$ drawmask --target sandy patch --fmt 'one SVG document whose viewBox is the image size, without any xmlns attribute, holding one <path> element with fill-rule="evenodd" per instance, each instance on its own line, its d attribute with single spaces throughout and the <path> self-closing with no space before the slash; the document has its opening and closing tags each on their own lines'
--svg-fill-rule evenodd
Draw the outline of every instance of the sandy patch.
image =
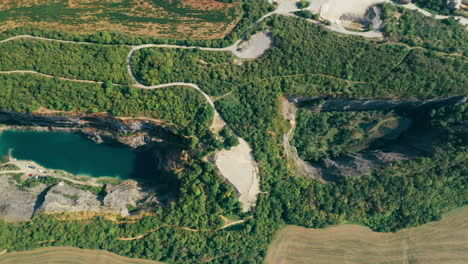
<svg viewBox="0 0 468 264">
<path fill-rule="evenodd" d="M 260 32 L 255 34 L 247 41 L 241 43 L 236 50 L 233 51 L 233 54 L 240 59 L 251 59 L 259 57 L 272 47 L 272 43 L 271 32 L 267 31 L 268 32 Z"/>
<path fill-rule="evenodd" d="M 243 206 L 244 213 L 254 207 L 257 199 L 257 196 L 260 191 L 260 184 L 257 166 L 253 157 L 249 146 L 245 140 L 239 138 L 239 145 L 228 150 L 221 151 L 217 154 L 216 161 L 216 165 L 223 175 L 230 183 L 234 185 L 240 196 L 239 199 Z"/>
</svg>

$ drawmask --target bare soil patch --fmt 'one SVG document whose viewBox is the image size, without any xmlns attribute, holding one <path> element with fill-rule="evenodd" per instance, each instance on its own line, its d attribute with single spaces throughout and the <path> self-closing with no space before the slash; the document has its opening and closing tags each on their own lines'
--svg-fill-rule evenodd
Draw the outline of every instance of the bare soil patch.
<svg viewBox="0 0 468 264">
<path fill-rule="evenodd" d="M 150 260 L 137 259 L 119 256 L 119 255 L 102 250 L 91 250 L 68 247 L 48 247 L 29 251 L 9 253 L 0 256 L 0 263 L 5 264 L 16 264 L 37 263 L 60 264 L 58 263 L 79 264 L 99 263 L 102 264 L 161 264 L 161 262 L 149 261 Z"/>
<path fill-rule="evenodd" d="M 146 36 L 201 39 L 210 39 L 221 38 L 228 34 L 240 20 L 242 12 L 239 4 L 220 3 L 214 0 L 180 0 L 182 2 L 166 0 L 155 1 L 149 0 L 132 0 L 128 2 L 123 0 L 69 0 L 26 0 L 14 1 L 6 0 L 0 2 L 0 31 L 8 30 L 16 27 L 27 26 L 86 34 L 90 34 L 101 31 L 118 31 L 124 33 Z"/>
</svg>

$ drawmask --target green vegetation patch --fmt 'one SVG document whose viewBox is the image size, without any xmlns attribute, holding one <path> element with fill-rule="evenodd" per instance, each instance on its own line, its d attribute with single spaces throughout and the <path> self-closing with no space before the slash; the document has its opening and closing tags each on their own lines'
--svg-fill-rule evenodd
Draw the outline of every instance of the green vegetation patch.
<svg viewBox="0 0 468 264">
<path fill-rule="evenodd" d="M 463 56 L 450 58 L 438 55 L 433 52 L 416 49 L 410 51 L 403 61 L 395 67 L 388 70 L 388 74 L 383 78 L 376 82 L 361 84 L 353 84 L 352 95 L 359 97 L 384 97 L 394 95 L 409 98 L 415 97 L 422 98 L 430 98 L 454 95 L 467 95 L 468 79 L 468 64 Z"/>
<path fill-rule="evenodd" d="M 412 122 L 408 119 L 400 117 L 391 112 L 387 113 L 383 113 L 378 111 L 356 112 L 315 112 L 304 108 L 300 108 L 297 114 L 297 125 L 292 143 L 298 150 L 299 155 L 304 159 L 308 161 L 316 161 L 322 158 L 335 158 L 343 153 L 359 151 L 367 148 L 373 142 L 379 139 L 384 139 L 389 140 L 396 139 Z"/>
<path fill-rule="evenodd" d="M 452 53 L 457 53 L 468 54 L 468 33 L 462 25 L 452 18 L 440 20 L 425 16 L 417 11 L 395 6 L 391 4 L 382 4 L 384 24 L 384 34 L 392 41 L 400 41 L 412 46 L 418 46 L 437 51 Z"/>
<path fill-rule="evenodd" d="M 424 9 L 427 9 L 437 13 L 446 15 L 453 14 L 453 10 L 449 10 L 447 2 L 449 1 L 443 0 L 412 0 L 413 3 L 420 7 Z"/>
<path fill-rule="evenodd" d="M 24 112 L 32 112 L 42 107 L 54 110 L 88 112 L 106 112 L 116 116 L 129 117 L 148 117 L 176 124 L 179 129 L 190 128 L 204 128 L 210 125 L 213 115 L 213 110 L 208 106 L 204 97 L 192 88 L 184 87 L 172 87 L 150 90 L 141 89 L 129 86 L 120 86 L 108 84 L 103 85 L 60 80 L 61 79 L 44 77 L 34 74 L 11 74 L 7 75 L 0 75 L 0 110 Z"/>
<path fill-rule="evenodd" d="M 449 57 L 425 50 L 411 50 L 403 45 L 379 44 L 357 37 L 340 35 L 308 22 L 289 17 L 273 17 L 264 23 L 273 29 L 274 47 L 262 57 L 239 64 L 233 63 L 232 55 L 227 52 L 172 49 L 164 48 L 150 48 L 136 52 L 132 62 L 136 76 L 142 83 L 153 85 L 161 83 L 183 81 L 197 84 L 207 93 L 215 96 L 222 95 L 250 84 L 257 85 L 265 80 L 291 82 L 290 78 L 309 86 L 304 80 L 320 80 L 320 90 L 331 91 L 335 94 L 346 94 L 358 97 L 416 97 L 423 98 L 452 95 L 464 93 L 467 82 L 467 64 L 462 56 Z M 285 85 L 283 91 L 287 94 L 299 95 L 299 89 L 305 94 L 309 94 L 304 87 Z"/>
<path fill-rule="evenodd" d="M 20 168 L 16 165 L 14 164 L 10 164 L 6 163 L 8 164 L 0 165 L 0 171 L 9 171 L 20 170 Z"/>
<path fill-rule="evenodd" d="M 0 71 L 25 70 L 30 70 L 59 77 L 63 77 L 83 80 L 106 81 L 123 84 L 128 84 L 133 83 L 128 73 L 126 58 L 130 51 L 130 47 L 80 44 L 32 39 L 17 39 L 0 44 L 0 58 Z"/>
</svg>

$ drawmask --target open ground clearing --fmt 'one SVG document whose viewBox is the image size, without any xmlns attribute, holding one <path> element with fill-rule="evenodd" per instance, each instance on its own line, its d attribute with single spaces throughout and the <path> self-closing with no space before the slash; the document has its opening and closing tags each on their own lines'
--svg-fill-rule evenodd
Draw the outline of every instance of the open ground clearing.
<svg viewBox="0 0 468 264">
<path fill-rule="evenodd" d="M 455 263 L 468 263 L 468 224 L 466 220 L 468 216 L 468 205 L 446 214 L 440 222 L 433 222 L 414 228 L 405 229 L 394 233 L 377 233 L 364 226 L 354 225 L 337 226 L 324 229 L 311 229 L 295 226 L 288 226 L 279 232 L 276 240 L 270 248 L 267 258 L 266 263 L 271 264 L 286 263 L 290 264 L 307 263 L 363 263 L 418 263 L 433 264 L 442 263 L 446 264 Z"/>
<path fill-rule="evenodd" d="M 29 263 L 46 264 L 57 264 L 61 263 L 76 264 L 88 264 L 92 263 L 107 264 L 160 264 L 160 262 L 124 257 L 102 250 L 90 250 L 68 247 L 48 247 L 29 251 L 9 253 L 0 256 L 0 263 L 5 264 L 24 264 Z"/>
<path fill-rule="evenodd" d="M 334 23 L 338 25 L 344 25 L 349 24 L 342 20 L 344 15 L 353 15 L 359 17 L 363 17 L 367 9 L 371 6 L 381 3 L 394 3 L 390 0 L 312 0 L 310 5 L 307 9 L 314 13 L 320 14 L 321 17 Z M 444 19 L 450 16 L 435 15 L 425 10 L 420 8 L 413 4 L 407 4 L 405 5 L 399 5 L 412 10 L 416 10 L 426 16 L 433 17 L 436 19 Z M 456 16 L 455 18 L 459 20 L 462 25 L 468 25 L 468 18 Z"/>
<path fill-rule="evenodd" d="M 255 206 L 257 196 L 260 191 L 260 183 L 257 166 L 253 157 L 249 146 L 245 140 L 239 138 L 239 145 L 231 148 L 230 150 L 223 150 L 218 153 L 216 159 L 216 164 L 222 174 L 229 182 L 235 186 L 240 195 L 239 199 L 243 206 L 243 211 L 248 211 L 251 207 Z"/>
<path fill-rule="evenodd" d="M 222 38 L 234 28 L 241 16 L 240 6 L 236 4 L 223 3 L 213 0 L 186 0 L 180 1 L 160 0 L 156 1 L 148 0 L 139 1 L 135 0 L 99 1 L 94 0 L 78 1 L 67 1 L 63 0 L 55 1 L 43 1 L 31 0 L 13 1 L 8 0 L 0 2 L 0 32 L 14 28 L 28 26 L 79 33 L 94 33 L 100 31 L 117 31 L 134 34 L 148 36 L 182 38 L 211 39 Z"/>
</svg>

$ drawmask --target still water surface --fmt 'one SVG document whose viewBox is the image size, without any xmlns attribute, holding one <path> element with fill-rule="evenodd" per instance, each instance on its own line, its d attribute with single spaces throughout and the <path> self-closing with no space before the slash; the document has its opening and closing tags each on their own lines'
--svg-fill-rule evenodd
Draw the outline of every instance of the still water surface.
<svg viewBox="0 0 468 264">
<path fill-rule="evenodd" d="M 21 160 L 31 160 L 47 168 L 63 170 L 76 175 L 86 175 L 96 177 L 101 177 L 105 176 L 114 177 L 118 177 L 123 179 L 130 178 L 135 169 L 137 154 L 129 148 L 107 144 L 98 144 L 79 135 L 69 133 L 18 131 L 7 130 L 0 133 L 0 156 L 8 155 L 8 151 L 11 150 L 11 155 L 15 158 Z"/>
</svg>

